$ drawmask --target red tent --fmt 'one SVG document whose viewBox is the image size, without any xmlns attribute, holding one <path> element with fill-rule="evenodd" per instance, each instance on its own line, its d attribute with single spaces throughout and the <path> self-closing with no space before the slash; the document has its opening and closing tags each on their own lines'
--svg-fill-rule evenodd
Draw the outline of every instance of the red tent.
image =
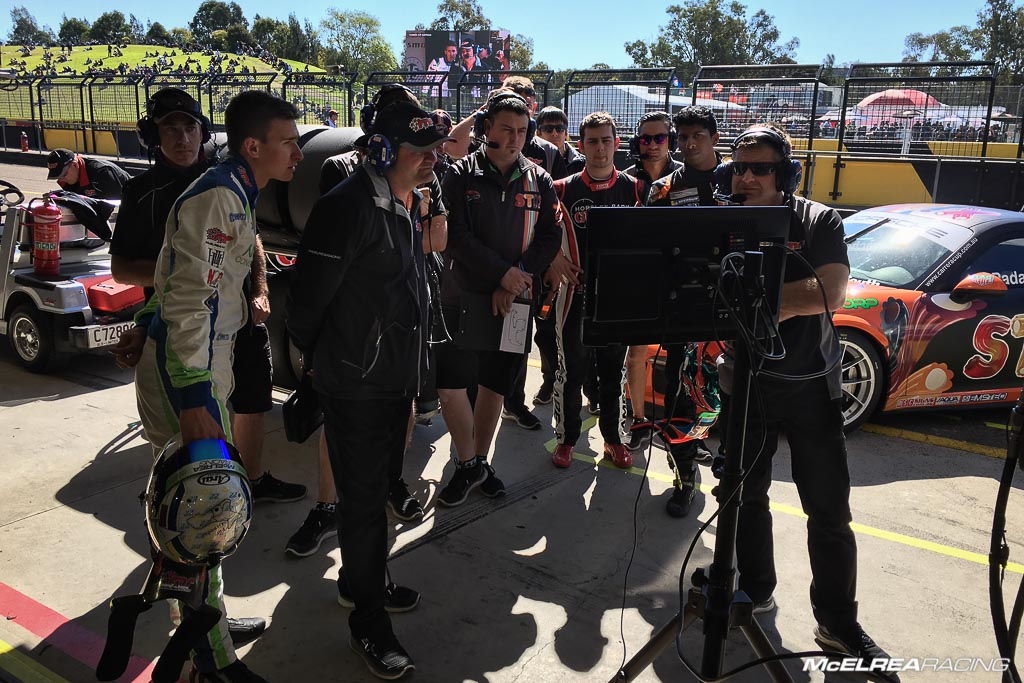
<svg viewBox="0 0 1024 683">
<path fill-rule="evenodd" d="M 944 106 L 933 97 L 921 91 L 912 89 L 889 89 L 871 94 L 860 101 L 857 106 L 861 108 L 866 107 L 880 107 L 930 109 L 940 108 Z"/>
</svg>

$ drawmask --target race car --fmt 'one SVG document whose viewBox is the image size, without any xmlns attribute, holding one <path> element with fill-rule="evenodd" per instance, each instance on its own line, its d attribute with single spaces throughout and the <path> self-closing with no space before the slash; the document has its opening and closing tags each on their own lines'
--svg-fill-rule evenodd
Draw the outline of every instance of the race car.
<svg viewBox="0 0 1024 683">
<path fill-rule="evenodd" d="M 873 208 L 850 215 L 844 221 L 852 276 L 843 307 L 832 316 L 842 345 L 843 412 L 847 432 L 855 430 L 877 412 L 1002 405 L 1017 400 L 1024 376 L 1024 213 L 962 205 L 934 204 L 903 204 Z M 664 358 L 655 358 L 656 346 L 649 347 L 647 402 L 661 414 Z"/>
</svg>

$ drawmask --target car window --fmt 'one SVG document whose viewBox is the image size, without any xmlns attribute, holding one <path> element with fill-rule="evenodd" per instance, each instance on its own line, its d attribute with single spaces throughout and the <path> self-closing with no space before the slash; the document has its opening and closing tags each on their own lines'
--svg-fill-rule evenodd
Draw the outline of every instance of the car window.
<svg viewBox="0 0 1024 683">
<path fill-rule="evenodd" d="M 987 249 L 971 262 L 960 274 L 960 279 L 974 273 L 987 272 L 1001 278 L 1008 287 L 1024 288 L 1024 238 L 1015 238 L 993 245 Z"/>
<path fill-rule="evenodd" d="M 948 224 L 890 215 L 887 221 L 874 220 L 870 229 L 864 229 L 855 236 L 847 239 L 851 276 L 856 279 L 890 286 L 913 288 L 943 260 L 962 245 L 971 235 L 969 230 Z"/>
</svg>

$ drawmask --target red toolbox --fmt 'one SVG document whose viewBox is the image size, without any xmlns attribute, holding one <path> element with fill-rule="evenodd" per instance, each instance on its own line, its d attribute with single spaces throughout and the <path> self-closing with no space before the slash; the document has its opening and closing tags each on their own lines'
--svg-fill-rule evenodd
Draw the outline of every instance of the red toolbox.
<svg viewBox="0 0 1024 683">
<path fill-rule="evenodd" d="M 112 279 L 108 279 L 92 285 L 87 288 L 87 295 L 90 306 L 99 311 L 112 313 L 121 311 L 141 303 L 144 299 L 144 293 L 143 288 L 137 286 L 119 283 Z"/>
</svg>

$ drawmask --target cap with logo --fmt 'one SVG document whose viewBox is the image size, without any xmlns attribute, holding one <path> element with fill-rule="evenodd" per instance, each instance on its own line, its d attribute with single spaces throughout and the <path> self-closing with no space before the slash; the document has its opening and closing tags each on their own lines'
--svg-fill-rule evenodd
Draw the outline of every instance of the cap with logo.
<svg viewBox="0 0 1024 683">
<path fill-rule="evenodd" d="M 199 103 L 193 97 L 183 90 L 176 88 L 163 88 L 152 96 L 147 103 L 147 114 L 158 124 L 165 118 L 173 114 L 185 114 L 199 123 L 204 123 Z"/>
<path fill-rule="evenodd" d="M 432 150 L 444 142 L 455 139 L 448 135 L 442 123 L 432 114 L 408 102 L 401 102 L 387 107 L 375 115 L 371 130 L 356 140 L 353 146 L 365 148 L 371 135 L 379 134 L 387 138 L 392 147 L 403 146 L 417 152 L 424 152 Z"/>
<path fill-rule="evenodd" d="M 47 179 L 52 180 L 58 178 L 66 166 L 75 160 L 75 153 L 69 149 L 63 148 L 59 148 L 51 151 L 48 156 L 47 163 L 48 172 Z"/>
</svg>

